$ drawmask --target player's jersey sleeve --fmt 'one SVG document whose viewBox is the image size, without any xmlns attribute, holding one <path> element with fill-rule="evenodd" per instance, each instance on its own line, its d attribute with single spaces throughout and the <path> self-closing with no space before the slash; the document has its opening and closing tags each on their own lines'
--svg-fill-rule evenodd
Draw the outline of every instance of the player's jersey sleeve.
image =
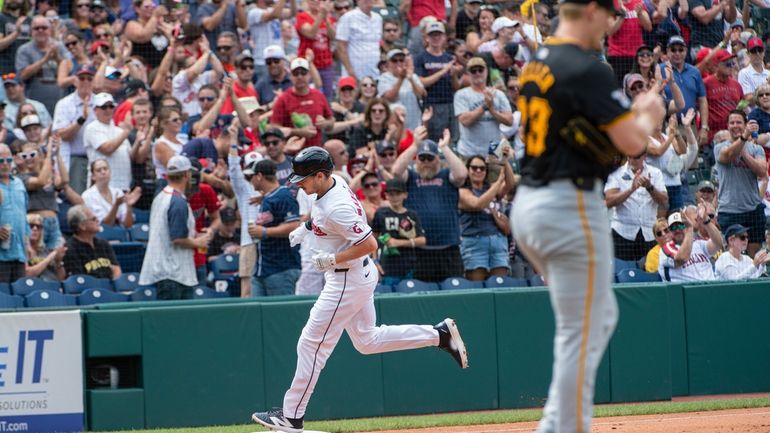
<svg viewBox="0 0 770 433">
<path fill-rule="evenodd" d="M 341 236 L 355 245 L 363 241 L 371 234 L 372 230 L 366 222 L 365 218 L 358 214 L 358 210 L 354 205 L 347 204 L 336 207 L 334 213 L 330 215 L 327 220 L 327 226 Z"/>
<path fill-rule="evenodd" d="M 606 128 L 610 126 L 616 121 L 620 120 L 625 116 L 629 114 L 630 103 L 617 84 L 617 80 L 608 66 L 602 63 L 595 62 L 581 78 L 581 85 L 575 88 L 576 99 L 581 102 L 580 111 L 590 120 L 594 121 L 601 128 Z"/>
</svg>

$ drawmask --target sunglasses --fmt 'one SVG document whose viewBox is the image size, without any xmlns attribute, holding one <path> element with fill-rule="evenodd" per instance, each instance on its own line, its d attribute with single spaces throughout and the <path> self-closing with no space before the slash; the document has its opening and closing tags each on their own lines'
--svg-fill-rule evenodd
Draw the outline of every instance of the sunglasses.
<svg viewBox="0 0 770 433">
<path fill-rule="evenodd" d="M 199 102 L 213 102 L 216 98 L 212 96 L 200 96 L 202 97 L 198 97 Z"/>
<path fill-rule="evenodd" d="M 37 151 L 32 151 L 28 152 L 21 152 L 18 154 L 21 158 L 26 160 L 35 158 L 37 155 Z"/>
<path fill-rule="evenodd" d="M 661 237 L 665 234 L 669 233 L 671 231 L 667 228 L 665 228 L 661 230 L 656 232 L 655 234 L 657 237 Z"/>
<path fill-rule="evenodd" d="M 669 227 L 670 231 L 680 231 L 685 230 L 686 226 L 685 224 L 681 223 L 675 223 L 670 226 Z"/>
<path fill-rule="evenodd" d="M 734 67 L 736 66 L 736 62 L 734 61 L 730 61 L 728 62 L 724 62 L 723 65 L 727 67 Z"/>
<path fill-rule="evenodd" d="M 469 59 L 473 57 L 473 53 L 467 52 L 462 56 L 466 59 Z"/>
<path fill-rule="evenodd" d="M 13 163 L 13 157 L 8 157 L 4 158 L 0 158 L 0 163 L 10 164 Z"/>
<path fill-rule="evenodd" d="M 420 155 L 418 156 L 418 160 L 421 162 L 431 162 L 435 160 L 435 155 L 425 154 L 424 155 Z"/>
<path fill-rule="evenodd" d="M 748 239 L 748 235 L 744 234 L 742 235 L 735 235 L 735 237 L 742 241 L 747 241 Z"/>
<path fill-rule="evenodd" d="M 277 146 L 281 144 L 281 141 L 279 140 L 272 140 L 268 141 L 265 141 L 263 144 L 267 147 Z"/>
<path fill-rule="evenodd" d="M 629 89 L 632 91 L 640 91 L 644 89 L 644 84 L 640 84 L 634 85 Z"/>
<path fill-rule="evenodd" d="M 33 27 L 33 30 L 36 31 L 44 31 L 49 29 L 51 27 L 45 26 L 36 26 L 38 27 Z"/>
<path fill-rule="evenodd" d="M 388 158 L 397 156 L 395 151 L 387 151 L 385 152 L 377 154 L 382 157 L 388 157 Z"/>
<path fill-rule="evenodd" d="M 31 229 L 35 229 L 42 230 L 43 226 L 41 224 L 37 224 L 31 223 L 33 224 L 29 224 L 30 228 Z"/>
<path fill-rule="evenodd" d="M 300 68 L 301 69 L 296 69 L 292 71 L 292 75 L 296 77 L 300 76 L 304 76 L 308 74 L 308 71 L 304 69 Z"/>
<path fill-rule="evenodd" d="M 78 41 L 76 40 L 74 41 L 66 42 L 65 45 L 66 48 L 71 48 L 77 45 Z"/>
<path fill-rule="evenodd" d="M 486 166 L 478 166 L 470 165 L 469 168 L 470 170 L 478 172 L 484 172 L 488 169 L 487 168 Z"/>
<path fill-rule="evenodd" d="M 371 113 L 384 113 L 387 111 L 383 108 L 373 108 L 369 111 L 371 111 Z"/>
<path fill-rule="evenodd" d="M 486 72 L 484 67 L 473 67 L 469 69 L 469 72 L 472 74 L 478 74 Z"/>
<path fill-rule="evenodd" d="M 363 188 L 369 189 L 367 188 L 375 188 L 380 186 L 380 183 L 378 182 L 373 182 L 371 183 L 362 184 Z"/>
<path fill-rule="evenodd" d="M 507 88 L 509 89 L 507 90 L 512 91 L 518 91 L 520 90 L 518 86 L 511 86 Z"/>
<path fill-rule="evenodd" d="M 249 64 L 245 65 L 243 63 L 240 67 L 239 65 L 239 69 L 246 70 L 254 70 L 254 66 L 253 64 Z"/>
<path fill-rule="evenodd" d="M 638 54 L 639 57 L 652 57 L 653 55 L 653 53 L 648 51 L 643 51 Z"/>
<path fill-rule="evenodd" d="M 266 59 L 265 61 L 267 65 L 278 64 L 280 64 L 282 61 L 282 59 Z"/>
<path fill-rule="evenodd" d="M 82 75 L 77 78 L 81 81 L 93 81 L 93 76 L 87 75 Z"/>
<path fill-rule="evenodd" d="M 399 56 L 392 58 L 390 61 L 394 63 L 401 63 L 405 62 L 405 57 L 401 56 Z"/>
<path fill-rule="evenodd" d="M 762 53 L 764 52 L 764 48 L 754 48 L 748 51 L 752 54 L 757 54 Z"/>
<path fill-rule="evenodd" d="M 232 46 L 218 46 L 217 49 L 219 51 L 228 51 L 232 49 L 234 47 Z"/>
<path fill-rule="evenodd" d="M 108 104 L 95 108 L 98 108 L 106 110 L 114 109 L 116 107 L 112 104 Z"/>
<path fill-rule="evenodd" d="M 698 191 L 705 193 L 714 193 L 714 190 L 710 188 L 704 188 Z"/>
<path fill-rule="evenodd" d="M 676 53 L 685 52 L 685 48 L 669 48 L 669 51 Z"/>
<path fill-rule="evenodd" d="M 335 6 L 334 8 L 336 11 L 349 10 L 350 8 L 350 6 Z"/>
</svg>

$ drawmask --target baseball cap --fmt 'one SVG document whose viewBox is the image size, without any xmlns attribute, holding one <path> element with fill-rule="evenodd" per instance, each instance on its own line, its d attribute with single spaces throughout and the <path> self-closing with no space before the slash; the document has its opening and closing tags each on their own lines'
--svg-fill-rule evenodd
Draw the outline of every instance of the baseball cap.
<svg viewBox="0 0 770 433">
<path fill-rule="evenodd" d="M 711 49 L 707 47 L 703 47 L 697 52 L 696 57 L 696 64 L 700 63 L 710 54 L 711 50 Z"/>
<path fill-rule="evenodd" d="M 381 142 L 377 143 L 376 148 L 376 152 L 380 155 L 384 154 L 385 151 L 390 150 L 395 150 L 395 145 L 391 142 L 388 140 L 382 140 Z"/>
<path fill-rule="evenodd" d="M 624 86 L 626 90 L 630 89 L 635 83 L 640 82 L 644 83 L 644 79 L 641 74 L 635 73 L 630 73 L 632 74 L 627 74 L 624 79 Z"/>
<path fill-rule="evenodd" d="M 106 4 L 101 0 L 93 0 L 91 3 L 91 8 L 99 8 L 106 9 Z"/>
<path fill-rule="evenodd" d="M 250 114 L 258 110 L 263 108 L 259 103 L 256 97 L 251 96 L 243 97 L 237 99 L 243 106 L 245 111 Z"/>
<path fill-rule="evenodd" d="M 254 161 L 247 166 L 243 171 L 244 176 L 251 176 L 256 174 L 271 175 L 276 175 L 276 166 L 274 162 L 270 160 L 266 159 L 261 159 L 263 160 Z"/>
<path fill-rule="evenodd" d="M 446 31 L 444 26 L 442 22 L 438 21 L 433 21 L 426 26 L 426 33 L 428 34 L 436 32 L 445 33 Z"/>
<path fill-rule="evenodd" d="M 391 60 L 393 58 L 398 55 L 405 55 L 405 53 L 403 50 L 396 48 L 388 51 L 387 56 L 387 60 Z"/>
<path fill-rule="evenodd" d="M 392 178 L 386 182 L 385 191 L 387 192 L 391 191 L 395 191 L 406 192 L 407 191 L 405 182 L 403 180 L 396 178 Z"/>
<path fill-rule="evenodd" d="M 509 42 L 504 45 L 503 50 L 506 54 L 512 58 L 512 59 L 515 58 L 518 52 L 519 48 L 519 44 L 515 42 Z"/>
<path fill-rule="evenodd" d="M 434 156 L 438 155 L 438 146 L 436 142 L 432 140 L 428 139 L 423 141 L 420 145 L 418 149 L 418 155 L 434 155 Z"/>
<path fill-rule="evenodd" d="M 710 189 L 713 191 L 717 190 L 715 186 L 711 181 L 707 180 L 703 180 L 698 183 L 697 187 L 697 191 L 700 191 L 704 189 Z"/>
<path fill-rule="evenodd" d="M 599 6 L 613 13 L 619 14 L 618 10 L 615 8 L 613 0 L 563 0 L 559 3 L 570 3 L 575 4 L 586 5 L 592 2 L 596 2 L 598 6 Z"/>
<path fill-rule="evenodd" d="M 139 90 L 144 89 L 145 91 L 149 90 L 145 82 L 137 79 L 131 79 L 126 83 L 125 94 L 127 96 L 132 96 L 136 94 Z"/>
<path fill-rule="evenodd" d="M 184 173 L 190 171 L 198 171 L 193 167 L 189 158 L 185 156 L 181 155 L 175 155 L 168 160 L 167 167 L 167 174 L 177 174 Z"/>
<path fill-rule="evenodd" d="M 740 224 L 733 224 L 728 227 L 725 231 L 724 236 L 725 239 L 728 239 L 733 236 L 739 235 L 748 232 L 748 229 L 744 226 Z"/>
<path fill-rule="evenodd" d="M 224 207 L 224 208 L 220 210 L 220 218 L 221 222 L 226 224 L 235 222 L 237 218 L 236 217 L 236 211 L 231 207 Z"/>
<path fill-rule="evenodd" d="M 248 167 L 248 166 L 256 161 L 262 160 L 264 157 L 259 153 L 255 151 L 243 155 L 243 163 L 244 167 Z"/>
<path fill-rule="evenodd" d="M 102 40 L 97 40 L 92 43 L 89 48 L 89 53 L 94 56 L 101 47 L 106 47 L 110 48 L 110 43 L 106 41 Z"/>
<path fill-rule="evenodd" d="M 491 27 L 492 33 L 498 33 L 501 29 L 506 28 L 515 27 L 520 24 L 519 22 L 503 16 L 495 19 Z"/>
<path fill-rule="evenodd" d="M 687 47 L 686 46 L 686 44 L 684 40 L 681 36 L 676 35 L 671 37 L 670 37 L 667 44 L 667 47 L 671 47 L 675 45 L 679 45 Z"/>
<path fill-rule="evenodd" d="M 301 68 L 304 69 L 309 70 L 310 68 L 309 62 L 305 59 L 301 57 L 298 57 L 291 61 L 290 69 L 293 70 Z"/>
<path fill-rule="evenodd" d="M 758 47 L 764 49 L 764 44 L 762 40 L 758 37 L 753 37 L 748 40 L 747 46 L 748 50 L 751 50 Z"/>
<path fill-rule="evenodd" d="M 249 50 L 244 50 L 243 52 L 238 55 L 235 59 L 234 64 L 236 66 L 240 66 L 243 61 L 248 60 L 254 61 L 254 57 L 253 56 Z"/>
<path fill-rule="evenodd" d="M 682 216 L 680 212 L 673 212 L 668 218 L 668 223 L 669 227 L 677 223 L 685 224 L 685 223 Z"/>
<path fill-rule="evenodd" d="M 732 23 L 731 28 L 735 28 L 737 27 L 744 28 L 744 24 L 742 20 L 743 19 L 738 18 L 735 20 L 736 21 Z"/>
<path fill-rule="evenodd" d="M 466 3 L 472 4 L 473 3 L 482 3 L 482 0 L 466 0 Z"/>
<path fill-rule="evenodd" d="M 265 60 L 270 59 L 281 59 L 285 60 L 286 56 L 284 51 L 282 47 L 278 45 L 271 45 L 264 48 L 263 52 L 263 56 Z"/>
<path fill-rule="evenodd" d="M 103 92 L 95 95 L 94 98 L 94 107 L 101 107 L 107 104 L 115 105 L 115 102 L 111 94 Z"/>
<path fill-rule="evenodd" d="M 2 76 L 3 80 L 3 84 L 12 84 L 17 85 L 21 83 L 20 79 L 16 73 L 14 72 L 10 72 L 12 73 L 3 74 Z"/>
<path fill-rule="evenodd" d="M 483 58 L 479 57 L 472 57 L 467 63 L 467 68 L 469 69 L 473 67 L 480 66 L 486 68 L 486 63 Z"/>
<path fill-rule="evenodd" d="M 22 129 L 28 126 L 37 125 L 41 125 L 41 123 L 40 119 L 37 115 L 33 114 L 25 116 L 21 119 L 20 124 L 20 125 Z"/>
<path fill-rule="evenodd" d="M 427 15 L 420 20 L 418 25 L 420 29 L 420 30 L 424 32 L 428 25 L 433 22 L 438 21 L 436 17 L 431 15 Z"/>
<path fill-rule="evenodd" d="M 282 140 L 285 140 L 285 136 L 281 130 L 282 129 L 276 128 L 268 128 L 261 134 L 260 139 L 262 140 L 266 139 L 266 138 L 271 136 L 276 137 Z"/>
<path fill-rule="evenodd" d="M 84 75 L 95 75 L 95 71 L 93 67 L 91 65 L 83 64 L 78 68 L 75 75 L 77 76 Z"/>
<path fill-rule="evenodd" d="M 357 83 L 355 78 L 348 76 L 339 79 L 338 84 L 338 89 L 342 89 L 346 87 L 351 87 L 355 89 L 357 87 Z"/>
<path fill-rule="evenodd" d="M 736 54 L 731 54 L 731 53 L 724 49 L 719 49 L 715 55 L 714 58 L 718 63 L 728 60 L 736 56 L 734 55 Z"/>
</svg>

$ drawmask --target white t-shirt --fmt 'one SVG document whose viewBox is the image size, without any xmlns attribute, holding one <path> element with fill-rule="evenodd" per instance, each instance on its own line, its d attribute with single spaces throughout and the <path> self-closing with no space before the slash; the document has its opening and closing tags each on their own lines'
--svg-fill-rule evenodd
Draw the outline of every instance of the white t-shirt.
<svg viewBox="0 0 770 433">
<path fill-rule="evenodd" d="M 538 28 L 534 25 L 525 23 L 523 26 L 523 32 L 527 35 L 528 39 L 534 41 L 539 48 L 543 41 L 542 36 Z M 520 48 L 517 57 L 521 59 L 525 63 L 529 62 L 532 58 L 533 54 L 522 38 L 520 42 Z M 517 34 L 516 36 L 521 37 Z"/>
<path fill-rule="evenodd" d="M 749 65 L 739 71 L 738 76 L 738 80 L 742 88 L 744 95 L 753 94 L 756 89 L 762 84 L 767 84 L 770 77 L 770 70 L 763 68 L 759 73 L 750 65 Z"/>
<path fill-rule="evenodd" d="M 765 272 L 765 264 L 755 267 L 751 258 L 745 254 L 740 256 L 740 259 L 736 259 L 730 252 L 725 252 L 720 255 L 715 264 L 715 273 L 719 280 L 742 280 L 758 278 Z"/>
<path fill-rule="evenodd" d="M 667 186 L 681 186 L 681 172 L 685 166 L 682 156 L 679 156 L 671 143 L 666 150 L 661 156 L 655 157 L 647 155 L 647 163 L 657 168 L 662 172 L 664 183 Z M 653 146 L 658 147 L 663 146 L 656 138 L 648 137 Z M 664 142 L 667 138 L 664 133 L 663 137 Z"/>
<path fill-rule="evenodd" d="M 130 189 L 132 180 L 131 169 L 130 144 L 126 138 L 111 155 L 107 155 L 99 151 L 99 147 L 107 141 L 116 138 L 123 132 L 122 128 L 116 126 L 112 120 L 107 124 L 94 120 L 85 127 L 83 140 L 89 164 L 89 180 L 90 178 L 90 164 L 94 161 L 100 159 L 105 159 L 109 164 L 111 172 L 111 177 L 110 186 L 124 191 Z"/>
<path fill-rule="evenodd" d="M 682 266 L 678 267 L 675 266 L 674 258 L 680 247 L 672 241 L 664 245 L 661 249 L 659 255 L 659 266 L 658 271 L 664 281 L 681 282 L 713 281 L 717 279 L 711 263 L 707 240 L 698 239 L 693 241 L 690 257 Z"/>
<path fill-rule="evenodd" d="M 377 13 L 371 12 L 368 16 L 357 7 L 341 16 L 337 23 L 335 36 L 336 40 L 348 42 L 347 51 L 352 68 L 359 79 L 365 76 L 378 77 L 379 73 L 377 66 L 380 60 L 380 51 L 379 44 L 382 37 L 382 17 Z"/>
<path fill-rule="evenodd" d="M 263 51 L 267 46 L 274 45 L 281 45 L 280 20 L 275 19 L 264 22 L 261 21 L 263 16 L 271 11 L 268 9 L 252 8 L 247 15 L 247 21 L 250 35 L 250 39 L 253 49 L 251 51 L 256 65 L 265 65 L 265 61 L 263 55 Z"/>
<path fill-rule="evenodd" d="M 108 202 L 99 192 L 97 186 L 95 184 L 82 193 L 82 197 L 86 206 L 91 209 L 95 216 L 102 222 L 109 213 L 115 201 L 124 194 L 121 190 L 113 187 L 109 187 L 112 198 L 112 203 Z M 124 203 L 118 207 L 117 220 L 122 223 L 124 221 L 127 211 L 127 207 Z"/>
<path fill-rule="evenodd" d="M 214 83 L 215 71 L 212 70 L 206 71 L 196 77 L 196 79 L 191 84 L 187 79 L 186 74 L 186 70 L 181 70 L 173 77 L 172 84 L 172 95 L 181 102 L 183 112 L 190 116 L 201 114 L 201 110 L 199 102 L 197 98 L 200 88 L 205 85 Z"/>
<path fill-rule="evenodd" d="M 170 141 L 163 136 L 161 136 L 153 143 L 152 150 L 152 157 L 153 163 L 155 170 L 157 179 L 164 179 L 167 172 L 165 165 L 160 162 L 157 158 L 156 153 L 156 148 L 158 143 L 164 143 L 170 147 L 174 151 L 174 155 L 182 154 L 183 144 L 181 143 L 177 144 Z"/>
<path fill-rule="evenodd" d="M 657 218 L 658 205 L 654 200 L 651 194 L 645 188 L 641 187 L 635 190 L 624 202 L 611 209 L 611 228 L 627 240 L 634 240 L 641 228 L 645 241 L 649 242 L 655 240 L 652 231 L 652 227 Z M 611 189 L 618 189 L 622 192 L 630 189 L 633 182 L 634 176 L 627 162 L 610 174 L 604 189 L 605 193 Z M 645 163 L 642 173 L 643 177 L 648 175 L 655 190 L 666 192 L 661 171 L 655 167 Z"/>
</svg>

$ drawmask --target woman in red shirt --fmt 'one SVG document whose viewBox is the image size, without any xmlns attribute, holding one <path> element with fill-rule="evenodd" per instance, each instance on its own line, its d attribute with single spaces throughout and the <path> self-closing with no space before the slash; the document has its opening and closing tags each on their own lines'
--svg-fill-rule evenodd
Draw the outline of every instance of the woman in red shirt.
<svg viewBox="0 0 770 433">
<path fill-rule="evenodd" d="M 298 52 L 305 53 L 308 48 L 314 52 L 313 63 L 321 76 L 324 96 L 329 100 L 334 100 L 334 84 L 336 80 L 336 72 L 333 66 L 333 60 L 330 41 L 334 39 L 335 35 L 334 25 L 336 20 L 330 15 L 334 5 L 332 0 L 307 0 L 307 10 L 296 14 L 296 27 L 300 41 Z"/>
<path fill-rule="evenodd" d="M 619 83 L 622 83 L 623 77 L 631 70 L 634 63 L 637 49 L 644 44 L 643 37 L 643 31 L 652 32 L 652 22 L 649 15 L 644 7 L 644 0 L 615 0 L 616 9 L 620 12 L 615 23 L 609 30 L 607 57 L 607 61 L 612 67 Z"/>
</svg>

